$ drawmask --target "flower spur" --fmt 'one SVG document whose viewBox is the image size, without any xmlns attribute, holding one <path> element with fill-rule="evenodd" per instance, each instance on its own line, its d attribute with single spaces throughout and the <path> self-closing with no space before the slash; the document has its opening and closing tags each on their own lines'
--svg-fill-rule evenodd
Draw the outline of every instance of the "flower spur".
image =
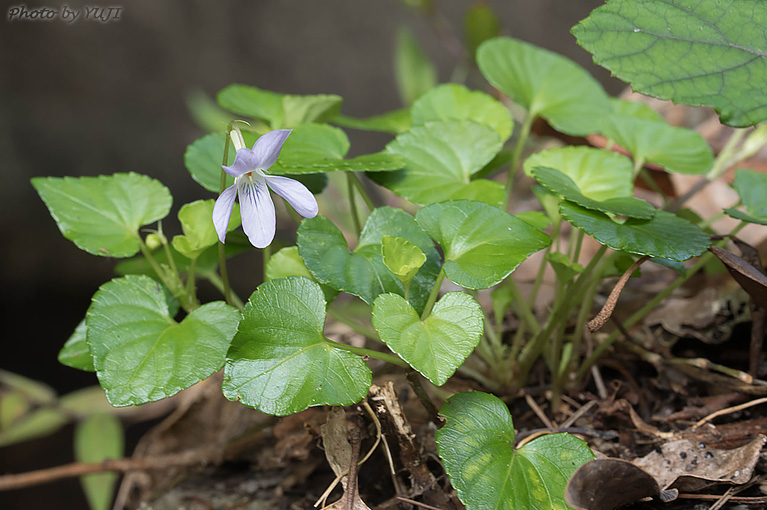
<svg viewBox="0 0 767 510">
<path fill-rule="evenodd" d="M 292 130 L 275 130 L 262 135 L 255 143 L 252 149 L 246 148 L 241 134 L 236 129 L 230 133 L 232 141 L 237 150 L 234 163 L 230 166 L 222 166 L 224 171 L 235 178 L 234 184 L 222 192 L 216 201 L 212 215 L 214 226 L 220 241 L 224 243 L 229 221 L 234 206 L 235 196 L 239 197 L 242 225 L 244 231 L 252 245 L 258 248 L 265 248 L 271 243 L 275 235 L 276 225 L 275 208 L 268 189 L 270 189 L 287 201 L 300 215 L 309 218 L 316 216 L 318 212 L 318 205 L 313 195 L 302 183 L 286 177 L 269 175 L 265 173 L 278 159 L 282 146 Z"/>
</svg>

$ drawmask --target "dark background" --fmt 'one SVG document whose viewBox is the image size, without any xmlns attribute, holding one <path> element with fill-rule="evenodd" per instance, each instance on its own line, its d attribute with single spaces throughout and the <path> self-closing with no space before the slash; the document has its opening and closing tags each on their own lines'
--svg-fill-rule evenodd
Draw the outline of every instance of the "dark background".
<svg viewBox="0 0 767 510">
<path fill-rule="evenodd" d="M 190 179 L 183 163 L 184 147 L 205 133 L 191 120 L 185 101 L 190 93 L 201 91 L 211 96 L 231 82 L 287 93 L 335 93 L 344 97 L 343 114 L 362 118 L 401 107 L 393 72 L 393 47 L 399 24 L 408 25 L 439 69 L 439 80 L 448 81 L 454 62 L 427 21 L 396 0 L 132 0 L 123 4 L 103 4 L 123 7 L 120 20 L 103 24 L 81 18 L 71 25 L 60 20 L 8 22 L 8 8 L 17 3 L 5 2 L 0 25 L 0 160 L 2 167 L 0 191 L 0 263 L 2 283 L 0 368 L 47 382 L 61 394 L 95 383 L 95 376 L 58 365 L 56 354 L 84 314 L 97 287 L 112 277 L 113 260 L 88 255 L 63 238 L 28 180 L 35 176 L 83 176 L 133 171 L 162 180 L 174 195 L 174 207 L 165 228 L 174 233 L 176 212 L 182 203 L 212 196 Z M 586 66 L 614 93 L 623 86 L 591 63 L 591 56 L 577 46 L 568 30 L 602 2 L 595 0 L 487 1 L 499 15 L 504 33 L 563 54 Z M 25 471 L 71 461 L 71 426 L 49 439 L 0 449 L 0 473 Z M 4 510 L 44 508 L 53 503 L 59 508 L 87 508 L 77 482 L 63 482 L 29 490 L 0 493 L 0 507 Z M 435 0 L 440 10 L 460 37 L 463 16 L 471 1 Z M 350 130 L 352 155 L 380 150 L 388 138 Z M 239 281 L 245 295 L 254 288 L 259 270 Z M 46 6 L 58 11 L 64 3 L 27 1 L 27 8 Z M 83 11 L 83 2 L 66 2 L 70 9 Z"/>
</svg>

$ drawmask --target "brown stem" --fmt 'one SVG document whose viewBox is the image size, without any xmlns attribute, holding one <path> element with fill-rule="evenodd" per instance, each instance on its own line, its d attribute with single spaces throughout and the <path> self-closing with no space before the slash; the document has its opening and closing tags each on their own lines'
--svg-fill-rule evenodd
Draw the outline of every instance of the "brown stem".
<svg viewBox="0 0 767 510">
<path fill-rule="evenodd" d="M 601 328 L 608 321 L 612 314 L 619 298 L 620 294 L 634 271 L 643 263 L 651 257 L 648 254 L 635 261 L 632 265 L 621 277 L 609 295 L 605 304 L 596 317 L 587 323 L 588 329 L 593 332 Z"/>
<path fill-rule="evenodd" d="M 197 450 L 190 450 L 182 453 L 140 458 L 108 459 L 100 463 L 93 463 L 89 464 L 77 462 L 60 466 L 23 473 L 0 476 L 0 491 L 27 487 L 51 482 L 61 479 L 93 473 L 108 472 L 124 472 L 150 470 L 160 470 L 178 466 L 186 466 L 208 461 L 216 454 L 209 449 L 201 449 Z"/>
</svg>

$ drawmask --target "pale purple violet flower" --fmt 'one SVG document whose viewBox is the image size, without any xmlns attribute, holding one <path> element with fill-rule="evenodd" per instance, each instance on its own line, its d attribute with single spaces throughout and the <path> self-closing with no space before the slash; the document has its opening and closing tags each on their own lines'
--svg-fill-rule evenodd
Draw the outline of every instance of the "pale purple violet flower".
<svg viewBox="0 0 767 510">
<path fill-rule="evenodd" d="M 286 177 L 268 175 L 264 172 L 269 169 L 279 157 L 282 146 L 292 130 L 275 130 L 262 135 L 255 143 L 252 149 L 246 148 L 239 132 L 231 131 L 232 142 L 237 150 L 234 163 L 230 166 L 222 166 L 223 170 L 235 178 L 234 184 L 223 191 L 215 203 L 212 217 L 215 229 L 221 242 L 225 242 L 225 238 L 236 195 L 239 197 L 242 227 L 252 245 L 258 248 L 264 248 L 271 244 L 275 234 L 276 226 L 275 208 L 269 192 L 269 188 L 286 200 L 298 213 L 307 218 L 315 217 L 318 212 L 318 205 L 312 193 L 300 182 Z"/>
</svg>

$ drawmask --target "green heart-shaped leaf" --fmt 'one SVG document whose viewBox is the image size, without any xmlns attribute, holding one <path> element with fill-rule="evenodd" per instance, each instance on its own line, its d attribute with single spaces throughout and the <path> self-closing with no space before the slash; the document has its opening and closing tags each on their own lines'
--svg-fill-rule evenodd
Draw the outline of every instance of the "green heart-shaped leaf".
<svg viewBox="0 0 767 510">
<path fill-rule="evenodd" d="M 372 179 L 412 202 L 424 205 L 455 198 L 473 197 L 497 206 L 503 201 L 504 191 L 503 185 L 494 181 L 472 180 L 472 176 L 483 168 L 500 150 L 502 145 L 497 133 L 492 127 L 464 120 L 452 121 L 434 122 L 415 127 L 399 136 L 386 147 L 389 152 L 402 157 L 407 162 L 403 170 L 369 175 Z"/>
<path fill-rule="evenodd" d="M 612 114 L 603 116 L 600 132 L 626 149 L 632 154 L 635 161 L 647 161 L 661 166 L 670 172 L 693 174 L 704 173 L 710 169 L 713 163 L 713 155 L 710 147 L 700 134 L 693 130 L 669 125 L 665 121 L 649 118 L 643 110 L 633 110 L 620 106 L 621 102 L 612 101 Z"/>
<path fill-rule="evenodd" d="M 562 56 L 521 41 L 505 37 L 499 37 L 484 42 L 478 49 L 477 62 L 482 73 L 492 85 L 528 110 L 528 115 L 535 117 L 540 116 L 544 118 L 558 130 L 571 135 L 587 135 L 597 131 L 600 117 L 608 111 L 607 96 L 598 82 L 574 62 Z"/>
<path fill-rule="evenodd" d="M 725 209 L 725 212 L 732 217 L 752 223 L 767 225 L 767 174 L 746 169 L 738 168 L 735 173 L 734 186 L 742 202 L 746 209 L 745 213 L 733 208 Z"/>
<path fill-rule="evenodd" d="M 431 239 L 424 233 L 411 216 L 401 210 L 387 207 L 383 207 L 374 210 L 368 218 L 358 243 L 353 251 L 349 250 L 343 233 L 329 220 L 321 216 L 303 220 L 298 230 L 298 246 L 301 257 L 309 270 L 318 281 L 341 291 L 356 295 L 371 305 L 379 294 L 390 292 L 404 295 L 404 286 L 397 277 L 387 268 L 382 259 L 381 240 L 384 235 L 396 236 L 411 242 L 426 255 L 427 261 L 415 276 L 410 286 L 410 299 L 416 310 L 422 310 L 439 272 L 439 256 Z"/>
<path fill-rule="evenodd" d="M 227 350 L 236 330 L 240 315 L 238 311 L 222 302 L 209 303 L 192 311 L 180 324 L 173 321 L 168 294 L 161 285 L 149 277 L 132 275 L 112 280 L 101 286 L 94 296 L 86 317 L 87 339 L 100 383 L 105 390 L 108 400 L 117 407 L 159 400 L 172 395 L 211 375 L 223 366 Z"/>
<path fill-rule="evenodd" d="M 212 220 L 212 216 L 215 200 L 199 200 L 183 205 L 179 211 L 178 216 L 184 235 L 173 236 L 172 246 L 180 253 L 190 259 L 199 257 L 205 249 L 218 243 L 218 237 Z M 239 211 L 239 204 L 235 204 L 228 226 L 228 231 L 234 230 L 242 223 Z"/>
<path fill-rule="evenodd" d="M 633 195 L 633 184 L 634 178 L 631 160 L 617 153 L 586 147 L 565 147 L 546 150 L 536 153 L 527 158 L 524 163 L 524 171 L 528 176 L 532 176 L 532 170 L 537 167 L 545 167 L 554 169 L 568 176 L 576 184 L 583 195 L 595 200 L 601 201 L 619 197 L 629 197 Z"/>
<path fill-rule="evenodd" d="M 75 330 L 58 354 L 58 361 L 67 366 L 81 370 L 91 372 L 95 371 L 91 354 L 86 339 L 87 328 L 84 319 L 77 325 Z"/>
<path fill-rule="evenodd" d="M 479 392 L 457 393 L 447 401 L 439 413 L 447 419 L 446 425 L 436 433 L 438 451 L 453 486 L 468 510 L 482 510 L 490 508 L 498 510 L 538 510 L 542 509 L 563 510 L 570 509 L 565 502 L 565 489 L 570 476 L 583 464 L 593 459 L 594 455 L 584 441 L 568 434 L 550 434 L 531 441 L 518 449 L 514 448 L 515 436 L 512 419 L 506 404 L 493 395 Z"/>
<path fill-rule="evenodd" d="M 94 255 L 114 257 L 129 257 L 138 252 L 140 245 L 139 227 L 163 219 L 170 210 L 172 198 L 167 188 L 158 181 L 135 173 L 120 173 L 107 176 L 71 178 L 40 177 L 30 180 L 45 203 L 64 237 L 72 241 L 80 248 Z"/>
<path fill-rule="evenodd" d="M 584 195 L 573 181 L 566 175 L 554 169 L 543 167 L 537 167 L 532 170 L 532 176 L 551 192 L 579 205 L 586 208 L 611 214 L 643 219 L 651 219 L 655 213 L 655 208 L 645 201 L 631 197 L 616 197 L 601 201 L 594 200 Z"/>
<path fill-rule="evenodd" d="M 418 211 L 416 218 L 417 224 L 443 248 L 445 259 L 444 268 L 446 276 L 455 283 L 469 289 L 483 289 L 498 284 L 531 254 L 549 245 L 552 239 L 528 223 L 499 209 L 480 202 L 462 200 L 433 204 Z"/>
<path fill-rule="evenodd" d="M 435 305 L 428 317 L 423 322 L 412 306 L 404 298 L 394 294 L 383 294 L 376 299 L 373 308 L 373 326 L 390 349 L 435 384 L 439 386 L 443 385 L 447 380 L 472 352 L 480 340 L 483 330 L 483 314 L 480 306 L 470 295 L 459 292 L 451 292 L 444 295 Z"/>
<path fill-rule="evenodd" d="M 664 211 L 657 211 L 651 220 L 628 219 L 625 223 L 616 223 L 603 213 L 581 207 L 573 203 L 564 201 L 560 206 L 560 212 L 565 219 L 610 248 L 636 254 L 670 259 L 676 261 L 683 261 L 703 253 L 710 245 L 709 237 L 699 228 L 678 216 Z"/>
<path fill-rule="evenodd" d="M 349 405 L 359 401 L 366 395 L 371 382 L 371 372 L 361 357 L 339 348 L 323 336 L 326 313 L 322 291 L 318 284 L 300 276 L 264 282 L 253 294 L 243 310 L 243 317 L 228 354 L 224 375 L 223 392 L 229 400 L 239 400 L 245 405 L 254 407 L 268 414 L 286 415 L 298 412 L 311 406 L 324 405 Z"/>
<path fill-rule="evenodd" d="M 453 84 L 443 84 L 429 91 L 414 103 L 411 109 L 411 113 L 413 125 L 421 125 L 433 121 L 458 120 L 469 120 L 492 127 L 498 134 L 503 143 L 511 136 L 513 124 L 509 111 L 498 101 L 487 94 L 477 91 L 471 91 L 463 85 Z"/>
<path fill-rule="evenodd" d="M 580 44 L 593 55 L 596 63 L 608 69 L 619 78 L 630 82 L 634 91 L 684 104 L 713 106 L 719 113 L 723 123 L 738 127 L 754 125 L 767 119 L 767 106 L 762 99 L 762 85 L 767 79 L 767 42 L 764 37 L 764 21 L 767 17 L 767 3 L 747 1 L 721 2 L 717 0 L 644 0 L 628 1 L 610 0 L 571 30 Z"/>
</svg>

